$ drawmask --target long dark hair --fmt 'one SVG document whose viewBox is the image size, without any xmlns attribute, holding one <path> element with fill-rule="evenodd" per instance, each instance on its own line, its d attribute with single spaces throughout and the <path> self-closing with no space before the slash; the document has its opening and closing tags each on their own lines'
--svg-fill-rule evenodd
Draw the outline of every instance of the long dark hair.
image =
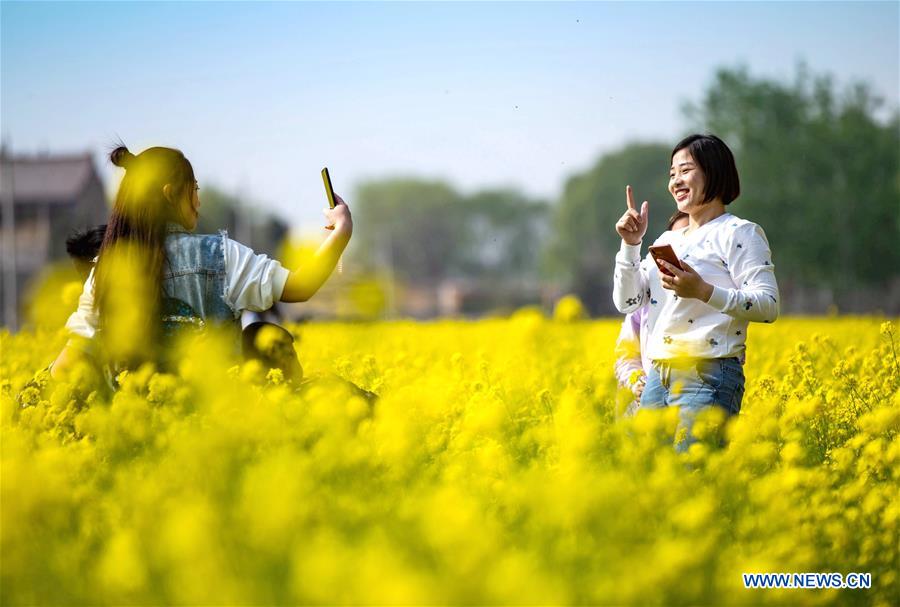
<svg viewBox="0 0 900 607">
<path fill-rule="evenodd" d="M 166 223 L 178 219 L 178 201 L 193 194 L 195 179 L 192 166 L 181 151 L 164 147 L 152 147 L 135 156 L 123 144 L 110 153 L 110 162 L 126 171 L 118 190 L 100 249 L 94 277 L 94 305 L 98 312 L 101 329 L 108 324 L 110 314 L 116 314 L 120 306 L 110 304 L 114 301 L 129 301 L 140 311 L 142 328 L 148 332 L 147 337 L 156 337 L 161 291 L 161 283 L 165 254 Z M 168 197 L 163 189 L 168 185 Z"/>
</svg>

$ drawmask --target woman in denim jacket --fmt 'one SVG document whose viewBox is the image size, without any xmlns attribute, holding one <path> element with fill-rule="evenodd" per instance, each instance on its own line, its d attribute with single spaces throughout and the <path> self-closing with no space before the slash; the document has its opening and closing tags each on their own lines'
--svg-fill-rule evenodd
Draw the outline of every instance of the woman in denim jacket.
<svg viewBox="0 0 900 607">
<path fill-rule="evenodd" d="M 190 232 L 196 227 L 200 205 L 199 188 L 190 162 L 178 149 L 152 147 L 135 156 L 122 145 L 109 155 L 113 164 L 126 170 L 119 188 L 95 266 L 84 285 L 78 308 L 66 323 L 71 338 L 50 368 L 54 379 L 63 376 L 86 351 L 94 350 L 94 336 L 113 333 L 117 315 L 127 317 L 127 308 L 138 310 L 139 320 L 133 326 L 141 333 L 130 340 L 117 336 L 112 362 L 128 366 L 156 356 L 160 339 L 179 325 L 222 325 L 233 327 L 237 336 L 237 320 L 243 310 L 265 311 L 277 301 L 294 302 L 307 301 L 322 285 L 330 275 L 352 235 L 352 219 L 348 206 L 336 195 L 336 208 L 324 210 L 330 234 L 318 249 L 308 267 L 291 270 L 264 255 L 260 255 L 224 235 L 198 235 Z"/>
</svg>

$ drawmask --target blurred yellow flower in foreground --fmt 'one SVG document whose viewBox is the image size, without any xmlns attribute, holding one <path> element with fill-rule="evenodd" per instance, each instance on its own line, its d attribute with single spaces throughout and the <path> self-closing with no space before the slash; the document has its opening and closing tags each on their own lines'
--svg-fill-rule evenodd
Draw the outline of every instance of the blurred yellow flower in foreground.
<svg viewBox="0 0 900 607">
<path fill-rule="evenodd" d="M 787 319 L 752 330 L 748 347 L 746 394 L 740 416 L 727 422 L 714 413 L 700 417 L 694 428 L 701 440 L 682 456 L 674 452 L 678 410 L 641 410 L 630 420 L 616 417 L 617 387 L 611 370 L 620 321 L 568 322 L 582 317 L 575 305 L 561 302 L 553 321 L 534 309 L 521 309 L 508 320 L 305 324 L 299 354 L 311 382 L 300 388 L 261 361 L 236 361 L 231 339 L 214 333 L 188 336 L 174 345 L 176 364 L 165 373 L 151 364 L 122 373 L 116 395 L 93 391 L 89 368 L 61 384 L 36 374 L 54 355 L 66 337 L 55 327 L 0 336 L 0 521 L 1 583 L 3 604 L 731 604 L 890 605 L 900 594 L 896 572 L 900 526 L 900 401 L 893 324 L 877 319 Z M 741 572 L 870 572 L 871 590 L 749 591 L 742 586 Z M 128 348 L 136 347 L 128 314 L 109 331 Z M 256 345 L 261 351 L 281 347 L 278 335 L 260 331 Z M 380 395 L 373 406 L 349 382 Z"/>
</svg>

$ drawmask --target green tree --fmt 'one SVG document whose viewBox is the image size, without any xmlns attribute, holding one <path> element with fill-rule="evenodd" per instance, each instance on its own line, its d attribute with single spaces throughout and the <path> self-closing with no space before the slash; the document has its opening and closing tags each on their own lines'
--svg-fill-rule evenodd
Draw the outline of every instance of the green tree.
<svg viewBox="0 0 900 607">
<path fill-rule="evenodd" d="M 379 265 L 390 265 L 401 279 L 424 284 L 434 284 L 459 271 L 459 251 L 464 251 L 469 244 L 464 226 L 465 209 L 459 194 L 447 183 L 410 178 L 373 181 L 360 185 L 354 197 L 354 235 L 350 252 L 361 266 L 373 269 Z"/>
<path fill-rule="evenodd" d="M 495 280 L 538 279 L 541 244 L 546 237 L 549 208 L 545 202 L 531 199 L 513 188 L 479 191 L 463 200 L 466 211 L 466 227 L 469 245 L 462 253 L 462 266 L 467 275 L 488 278 Z"/>
<path fill-rule="evenodd" d="M 389 265 L 399 279 L 425 285 L 434 285 L 447 278 L 510 280 L 537 276 L 539 245 L 543 236 L 547 205 L 509 189 L 485 190 L 466 197 L 444 182 L 413 179 L 389 179 L 364 183 L 358 188 L 354 201 L 354 236 L 350 252 L 361 266 L 370 269 Z"/>
<path fill-rule="evenodd" d="M 763 225 L 771 244 L 780 284 L 825 287 L 843 295 L 864 286 L 882 288 L 899 275 L 900 255 L 900 115 L 895 109 L 889 117 L 879 117 L 883 104 L 865 84 L 854 84 L 840 92 L 828 75 L 813 75 L 801 64 L 792 84 L 752 77 L 745 68 L 718 70 L 712 85 L 698 103 L 686 105 L 685 112 L 695 129 L 717 133 L 734 150 L 741 177 L 742 195 L 731 206 L 735 214 Z"/>
</svg>

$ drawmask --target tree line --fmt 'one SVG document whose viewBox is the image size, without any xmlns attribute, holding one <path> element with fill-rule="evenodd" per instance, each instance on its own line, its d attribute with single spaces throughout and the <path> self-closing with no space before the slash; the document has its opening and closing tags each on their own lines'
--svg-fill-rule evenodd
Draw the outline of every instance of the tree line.
<svg viewBox="0 0 900 607">
<path fill-rule="evenodd" d="M 720 69 L 699 99 L 683 105 L 684 132 L 712 132 L 723 138 L 733 150 L 740 169 L 742 194 L 728 210 L 763 226 L 771 244 L 787 313 L 821 312 L 833 305 L 845 311 L 900 313 L 900 121 L 898 108 L 887 108 L 864 82 L 840 89 L 829 75 L 816 75 L 800 64 L 791 83 L 752 76 L 744 67 Z M 357 230 L 350 250 L 359 266 L 377 272 L 388 267 L 395 280 L 431 286 L 450 278 L 478 281 L 499 288 L 506 284 L 538 281 L 578 295 L 593 314 L 611 314 L 611 271 L 620 240 L 612 227 L 620 214 L 625 183 L 631 183 L 640 198 L 652 201 L 648 234 L 661 234 L 675 206 L 667 190 L 669 154 L 674 141 L 631 143 L 600 157 L 592 167 L 567 179 L 558 201 L 537 200 L 515 190 L 490 190 L 464 195 L 445 182 L 411 178 L 375 180 L 361 184 L 353 200 Z"/>
</svg>

